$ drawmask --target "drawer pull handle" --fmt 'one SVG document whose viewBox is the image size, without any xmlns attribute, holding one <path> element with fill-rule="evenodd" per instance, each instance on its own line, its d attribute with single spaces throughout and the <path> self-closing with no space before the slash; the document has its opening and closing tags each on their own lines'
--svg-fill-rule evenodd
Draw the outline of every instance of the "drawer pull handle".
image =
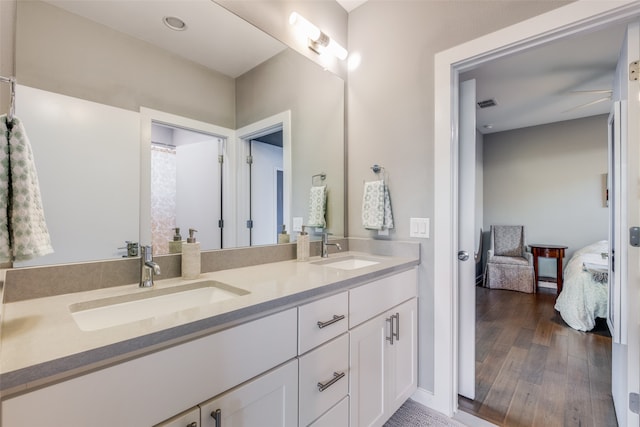
<svg viewBox="0 0 640 427">
<path fill-rule="evenodd" d="M 216 427 L 222 427 L 221 412 L 220 408 L 216 410 L 211 412 L 211 417 L 214 418 L 215 424 Z"/>
<path fill-rule="evenodd" d="M 400 317 L 399 313 L 397 313 L 395 314 L 396 324 L 396 330 L 394 334 L 397 341 L 401 340 L 400 339 Z"/>
<path fill-rule="evenodd" d="M 334 375 L 332 379 L 325 383 L 318 382 L 317 386 L 318 386 L 319 391 L 322 392 L 331 386 L 345 376 L 344 372 L 339 373 L 335 372 L 332 374 Z"/>
<path fill-rule="evenodd" d="M 321 329 L 325 327 L 335 323 L 341 320 L 345 319 L 345 315 L 333 315 L 333 319 L 324 322 L 320 321 L 317 322 L 317 326 Z"/>
</svg>

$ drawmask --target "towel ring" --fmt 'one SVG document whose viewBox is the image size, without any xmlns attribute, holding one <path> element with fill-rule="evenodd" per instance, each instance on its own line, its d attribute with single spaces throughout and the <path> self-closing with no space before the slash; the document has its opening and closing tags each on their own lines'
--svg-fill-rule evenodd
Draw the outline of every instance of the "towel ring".
<svg viewBox="0 0 640 427">
<path fill-rule="evenodd" d="M 315 185 L 316 181 L 316 178 L 320 178 L 320 181 L 324 181 L 326 178 L 326 173 L 320 173 L 312 176 L 311 181 L 312 179 L 312 185 Z"/>
<path fill-rule="evenodd" d="M 377 164 L 374 164 L 371 168 L 373 172 L 377 174 L 384 170 L 384 167 L 381 166 Z"/>
</svg>

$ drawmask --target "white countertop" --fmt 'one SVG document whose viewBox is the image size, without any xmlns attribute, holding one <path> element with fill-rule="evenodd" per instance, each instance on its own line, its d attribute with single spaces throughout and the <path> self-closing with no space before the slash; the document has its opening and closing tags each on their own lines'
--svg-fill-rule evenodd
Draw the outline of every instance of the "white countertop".
<svg viewBox="0 0 640 427">
<path fill-rule="evenodd" d="M 308 300 L 340 291 L 375 279 L 381 276 L 405 270 L 418 264 L 419 259 L 372 255 L 354 252 L 331 256 L 337 259 L 355 255 L 378 260 L 378 264 L 353 270 L 341 270 L 313 263 L 322 259 L 316 257 L 307 262 L 286 261 L 202 274 L 197 280 L 184 280 L 180 278 L 156 280 L 154 288 L 140 288 L 136 284 L 54 296 L 4 304 L 2 314 L 0 352 L 0 393 L 4 396 L 20 392 L 128 358 L 152 351 L 206 334 L 304 302 Z M 204 279 L 217 281 L 248 291 L 249 294 L 156 317 L 93 331 L 82 331 L 74 321 L 69 306 L 76 303 L 122 295 L 149 292 L 159 289 L 184 285 Z"/>
</svg>

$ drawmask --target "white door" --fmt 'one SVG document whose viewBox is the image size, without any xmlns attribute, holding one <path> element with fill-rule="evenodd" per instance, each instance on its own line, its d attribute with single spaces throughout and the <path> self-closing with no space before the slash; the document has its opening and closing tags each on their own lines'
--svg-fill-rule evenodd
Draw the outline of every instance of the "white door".
<svg viewBox="0 0 640 427">
<path fill-rule="evenodd" d="M 476 245 L 474 237 L 480 233 L 475 224 L 476 160 L 476 122 L 475 118 L 476 98 L 476 83 L 474 79 L 460 83 L 459 120 L 458 195 L 459 199 L 458 204 L 458 260 L 459 307 L 458 314 L 459 327 L 458 344 L 459 348 L 458 375 L 458 394 L 473 400 L 475 396 L 475 272 L 474 252 Z"/>
<path fill-rule="evenodd" d="M 277 235 L 282 225 L 278 223 L 278 211 L 282 212 L 282 198 L 279 202 L 278 194 L 282 192 L 282 180 L 278 180 L 278 172 L 283 170 L 283 151 L 281 147 L 255 141 L 251 141 L 251 155 L 252 159 L 251 168 L 251 217 L 253 224 L 251 231 L 251 245 L 264 245 L 277 243 Z"/>
<path fill-rule="evenodd" d="M 221 232 L 219 221 L 222 217 L 222 200 L 221 165 L 219 158 L 222 142 L 219 138 L 206 135 L 201 136 L 206 137 L 204 141 L 177 146 L 176 152 L 176 226 L 180 227 L 184 239 L 186 239 L 189 227 L 197 230 L 196 238 L 201 244 L 203 250 L 220 249 L 222 244 Z"/>
<path fill-rule="evenodd" d="M 613 295 L 614 299 L 611 303 L 613 314 L 612 379 L 612 393 L 619 425 L 624 426 L 639 426 L 639 415 L 630 409 L 630 394 L 640 392 L 640 332 L 639 328 L 640 292 L 640 248 L 631 245 L 629 229 L 635 226 L 640 226 L 639 201 L 640 181 L 640 120 L 640 85 L 636 77 L 638 73 L 630 72 L 630 64 L 640 59 L 640 23 L 636 22 L 627 26 L 627 37 L 622 47 L 617 70 L 613 94 L 615 101 L 622 101 L 619 111 L 620 121 L 620 156 L 614 167 L 620 179 L 613 189 L 614 196 L 619 194 L 620 200 L 615 202 L 613 207 L 619 211 L 613 214 L 614 226 L 614 235 L 619 238 L 614 242 L 615 266 L 620 268 L 614 274 L 614 285 L 619 284 L 619 293 Z"/>
</svg>

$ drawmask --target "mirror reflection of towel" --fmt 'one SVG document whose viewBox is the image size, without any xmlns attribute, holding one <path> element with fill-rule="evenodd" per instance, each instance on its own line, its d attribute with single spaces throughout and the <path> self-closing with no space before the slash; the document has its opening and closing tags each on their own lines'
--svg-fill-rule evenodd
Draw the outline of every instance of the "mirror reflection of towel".
<svg viewBox="0 0 640 427">
<path fill-rule="evenodd" d="M 315 186 L 311 187 L 310 194 L 309 213 L 308 226 L 313 227 L 326 227 L 325 215 L 326 209 L 326 185 L 321 186 Z"/>
<path fill-rule="evenodd" d="M 375 181 L 365 182 L 364 189 L 362 211 L 362 218 L 364 229 L 375 230 L 391 229 L 394 227 L 393 220 L 390 197 L 388 189 L 383 180 Z"/>
<path fill-rule="evenodd" d="M 5 114 L 0 119 L 0 204 L 8 209 L 0 209 L 0 262 L 27 260 L 48 254 L 53 252 L 43 210 L 38 179 L 30 143 L 20 120 L 14 117 L 10 125 Z"/>
</svg>

